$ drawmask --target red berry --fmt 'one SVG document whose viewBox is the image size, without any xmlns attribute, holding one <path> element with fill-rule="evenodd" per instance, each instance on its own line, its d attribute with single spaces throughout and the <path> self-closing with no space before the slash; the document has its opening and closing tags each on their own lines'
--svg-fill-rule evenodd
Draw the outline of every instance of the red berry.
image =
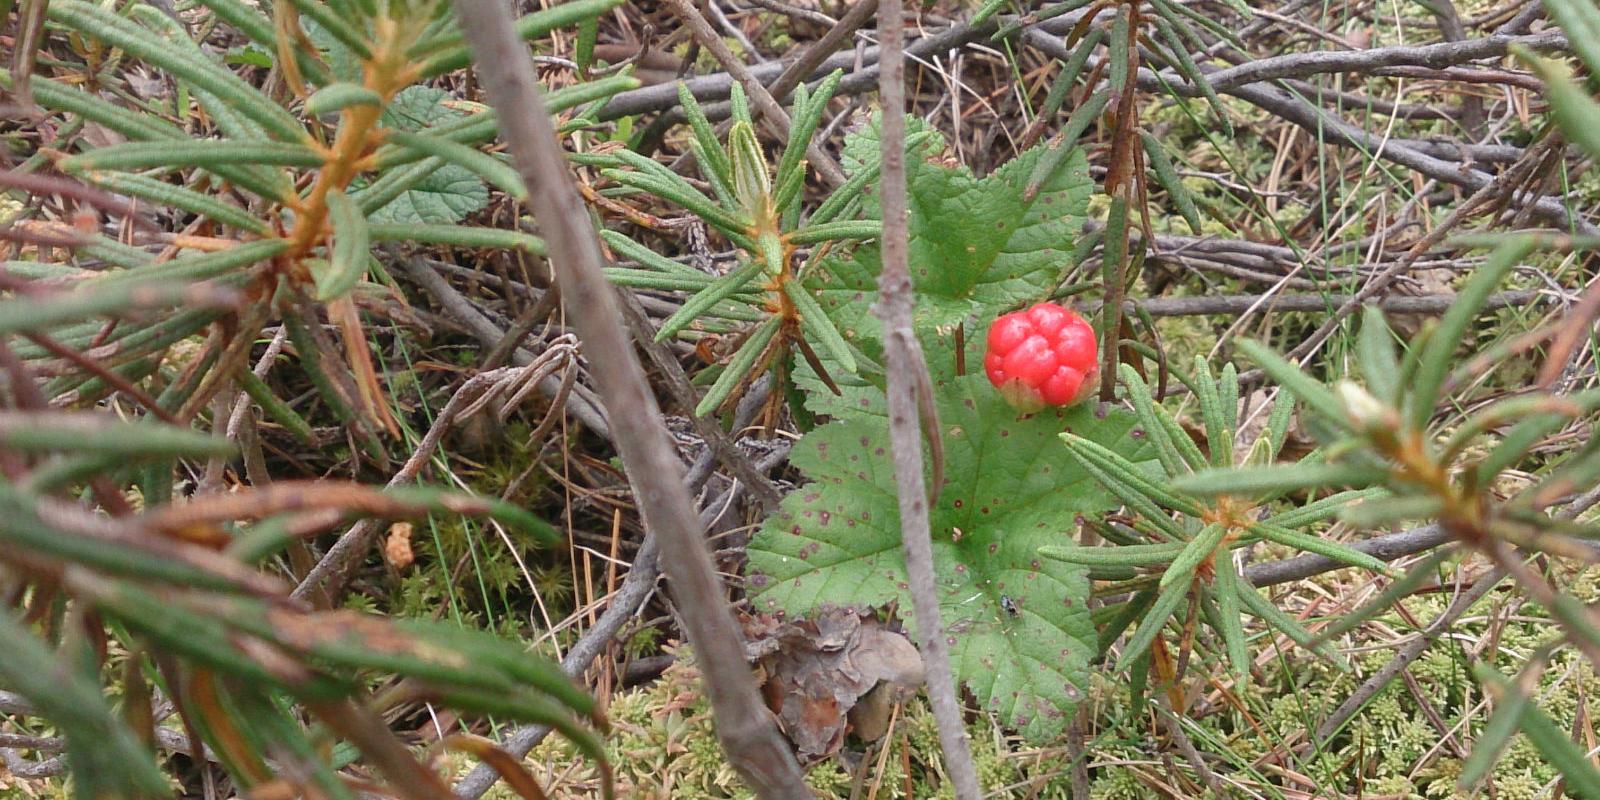
<svg viewBox="0 0 1600 800">
<path fill-rule="evenodd" d="M 1090 325 L 1074 311 L 1046 302 L 997 318 L 989 329 L 984 364 L 989 380 L 1016 406 L 1035 409 L 1044 405 L 1066 406 L 1081 400 L 1093 390 L 1098 371 L 1097 337 Z"/>
</svg>

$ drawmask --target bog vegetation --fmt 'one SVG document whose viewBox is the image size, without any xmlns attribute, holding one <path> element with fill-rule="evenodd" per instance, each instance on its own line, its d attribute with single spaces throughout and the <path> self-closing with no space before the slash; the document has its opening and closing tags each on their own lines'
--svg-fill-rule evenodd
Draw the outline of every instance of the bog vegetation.
<svg viewBox="0 0 1600 800">
<path fill-rule="evenodd" d="M 902 42 L 877 0 L 572 0 L 488 10 L 442 0 L 0 0 L 0 794 L 17 797 L 1600 797 L 1600 11 L 1591 1 L 937 0 L 904 9 L 912 19 Z M 748 662 L 695 659 L 736 622 Z M 926 465 L 921 481 L 897 468 L 915 426 Z M 1039 363 L 1026 382 L 1006 373 L 1027 340 Z M 599 247 L 606 293 L 590 291 L 585 254 Z M 1028 332 L 990 334 L 991 324 L 1028 309 Z M 885 108 L 878 92 L 904 86 L 906 108 Z M 556 216 L 557 198 L 581 197 L 583 214 Z M 531 167 L 559 146 L 560 174 Z"/>
</svg>

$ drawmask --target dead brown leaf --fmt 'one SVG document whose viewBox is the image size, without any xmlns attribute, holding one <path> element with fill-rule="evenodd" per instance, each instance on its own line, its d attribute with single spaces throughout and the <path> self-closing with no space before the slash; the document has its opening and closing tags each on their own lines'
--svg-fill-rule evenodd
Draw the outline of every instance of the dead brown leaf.
<svg viewBox="0 0 1600 800">
<path fill-rule="evenodd" d="M 842 747 L 846 733 L 853 731 L 866 740 L 883 736 L 894 696 L 922 685 L 923 669 L 919 653 L 905 634 L 889 629 L 872 611 L 834 610 L 809 619 L 787 621 L 764 615 L 745 620 L 749 657 L 765 674 L 764 696 L 803 763 L 810 764 L 830 756 Z M 870 693 L 873 702 L 861 702 Z"/>
</svg>

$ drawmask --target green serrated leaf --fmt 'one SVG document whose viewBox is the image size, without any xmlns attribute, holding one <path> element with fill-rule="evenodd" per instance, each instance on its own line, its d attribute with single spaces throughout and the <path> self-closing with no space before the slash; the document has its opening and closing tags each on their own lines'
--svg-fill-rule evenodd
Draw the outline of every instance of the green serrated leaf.
<svg viewBox="0 0 1600 800">
<path fill-rule="evenodd" d="M 1139 460 L 1146 445 L 1132 436 L 1133 415 L 1113 410 L 1102 418 L 1089 408 L 1049 409 L 1020 420 L 981 374 L 943 380 L 935 390 L 944 439 L 946 483 L 930 513 L 939 597 L 956 675 L 986 709 L 1034 741 L 1046 740 L 1063 730 L 1067 714 L 1082 696 L 1097 638 L 1086 605 L 1088 585 L 1083 567 L 1039 557 L 1039 547 L 1070 544 L 1076 516 L 1106 510 L 1116 502 L 1074 465 L 1055 437 L 1065 427 Z M 886 418 L 863 417 L 829 424 L 806 435 L 793 453 L 793 462 L 813 481 L 790 495 L 750 544 L 750 587 L 755 608 L 805 614 L 831 603 L 909 604 Z"/>
<path fill-rule="evenodd" d="M 489 193 L 483 181 L 471 172 L 459 166 L 448 164 L 435 157 L 429 157 L 406 168 L 389 173 L 369 185 L 351 193 L 373 222 L 447 224 L 457 223 L 488 205 Z M 404 176 L 404 186 L 396 186 L 408 170 L 416 170 L 417 174 Z"/>
<path fill-rule="evenodd" d="M 981 325 L 999 310 L 1042 298 L 1058 283 L 1065 266 L 1073 262 L 1073 249 L 1093 187 L 1082 152 L 1074 149 L 1031 198 L 1024 194 L 1050 150 L 1043 145 L 1030 149 L 980 180 L 964 167 L 950 167 L 927 158 L 943 144 L 919 119 L 909 118 L 908 139 L 926 143 L 908 148 L 907 176 L 910 217 L 909 263 L 917 297 L 913 320 L 934 371 L 953 376 L 954 362 L 934 356 L 953 353 L 948 332 L 958 323 L 965 323 L 967 343 L 982 342 Z M 880 251 L 876 243 L 866 243 L 844 257 L 827 256 L 805 281 L 844 338 L 869 359 L 880 360 L 880 322 L 869 311 L 877 296 Z M 839 384 L 843 394 L 835 395 L 807 364 L 796 364 L 794 380 L 807 391 L 807 407 L 814 413 L 836 415 L 878 411 L 882 406 L 882 390 L 869 384 Z M 842 161 L 852 174 L 876 170 L 878 154 L 876 123 L 847 138 Z M 874 192 L 864 196 L 865 216 L 877 218 L 879 206 Z M 980 370 L 981 347 L 967 363 L 971 371 Z"/>
</svg>

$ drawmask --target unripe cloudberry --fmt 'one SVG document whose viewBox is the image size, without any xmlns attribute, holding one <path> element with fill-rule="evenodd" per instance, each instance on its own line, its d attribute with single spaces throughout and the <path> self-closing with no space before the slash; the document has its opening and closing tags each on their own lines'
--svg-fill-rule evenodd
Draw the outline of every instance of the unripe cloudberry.
<svg viewBox="0 0 1600 800">
<path fill-rule="evenodd" d="M 1075 312 L 1052 303 L 1042 302 L 1024 310 L 1002 315 L 995 320 L 988 331 L 985 370 L 990 380 L 1014 407 L 1035 411 L 1045 405 L 1066 406 L 1085 398 L 1092 392 L 1098 373 L 1098 355 L 1097 338 L 1091 326 Z"/>
</svg>

